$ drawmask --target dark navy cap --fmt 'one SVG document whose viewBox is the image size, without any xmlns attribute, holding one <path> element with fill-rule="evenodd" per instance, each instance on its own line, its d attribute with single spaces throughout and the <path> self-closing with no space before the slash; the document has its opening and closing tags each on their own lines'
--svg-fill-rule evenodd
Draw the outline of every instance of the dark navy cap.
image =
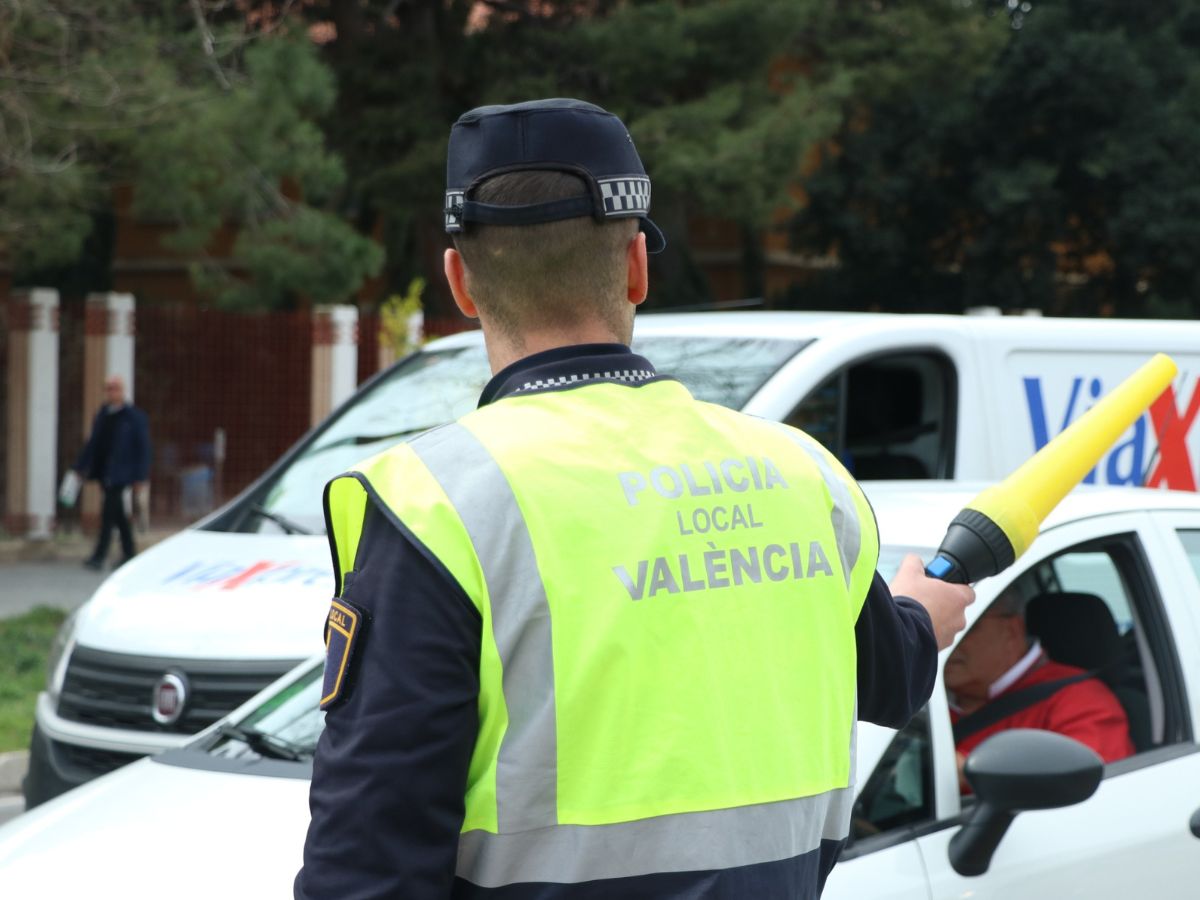
<svg viewBox="0 0 1200 900">
<path fill-rule="evenodd" d="M 460 116 L 451 130 L 447 158 L 447 188 L 445 198 L 445 230 L 449 233 L 462 233 L 465 223 L 523 225 L 587 216 L 599 220 L 638 217 L 640 229 L 646 233 L 648 251 L 655 254 L 665 248 L 665 236 L 649 218 L 651 184 L 626 127 L 618 117 L 595 105 L 574 99 L 546 99 L 515 104 L 478 107 Z M 579 176 L 589 188 L 586 195 L 532 205 L 506 206 L 478 202 L 472 198 L 479 185 L 496 175 L 527 170 L 557 170 Z"/>
</svg>

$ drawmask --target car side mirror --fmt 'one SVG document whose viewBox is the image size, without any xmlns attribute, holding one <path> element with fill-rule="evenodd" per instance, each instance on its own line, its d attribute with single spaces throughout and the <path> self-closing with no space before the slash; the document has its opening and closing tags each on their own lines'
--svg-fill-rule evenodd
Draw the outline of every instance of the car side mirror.
<svg viewBox="0 0 1200 900">
<path fill-rule="evenodd" d="M 949 842 L 949 860 L 955 871 L 964 876 L 976 876 L 985 873 L 1000 841 L 1018 812 L 1066 807 L 1091 798 L 1103 775 L 1104 761 L 1092 750 L 1076 740 L 1052 732 L 1028 729 L 1012 729 L 995 735 L 982 743 L 966 760 L 963 774 L 979 800 L 961 829 Z"/>
</svg>

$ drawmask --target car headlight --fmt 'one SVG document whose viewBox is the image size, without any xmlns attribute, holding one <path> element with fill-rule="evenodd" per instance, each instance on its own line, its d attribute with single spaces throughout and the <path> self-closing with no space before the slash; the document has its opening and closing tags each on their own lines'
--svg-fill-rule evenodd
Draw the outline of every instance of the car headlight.
<svg viewBox="0 0 1200 900">
<path fill-rule="evenodd" d="M 78 610 L 70 614 L 63 623 L 53 639 L 47 658 L 47 676 L 46 689 L 50 696 L 56 700 L 61 690 L 67 665 L 74 642 L 74 635 L 78 614 Z"/>
</svg>

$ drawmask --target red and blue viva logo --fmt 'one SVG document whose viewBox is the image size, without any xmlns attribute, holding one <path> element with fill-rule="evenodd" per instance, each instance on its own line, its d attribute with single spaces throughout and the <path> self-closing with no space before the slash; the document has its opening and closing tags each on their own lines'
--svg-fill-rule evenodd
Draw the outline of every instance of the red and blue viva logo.
<svg viewBox="0 0 1200 900">
<path fill-rule="evenodd" d="M 1200 411 L 1200 377 L 1193 382 L 1190 396 L 1185 400 L 1171 385 L 1154 401 L 1149 410 L 1134 423 L 1131 436 L 1117 444 L 1084 479 L 1085 484 L 1100 482 L 1112 485 L 1140 485 L 1192 491 L 1197 491 L 1197 474 L 1187 440 Z M 1104 384 L 1099 377 L 1088 378 L 1081 376 L 1073 378 L 1066 406 L 1056 431 L 1051 434 L 1043 387 L 1043 379 L 1039 376 L 1022 378 L 1035 448 L 1040 450 L 1050 439 L 1063 431 L 1104 394 Z"/>
<path fill-rule="evenodd" d="M 282 562 L 262 560 L 251 563 L 228 561 L 196 560 L 183 567 L 165 579 L 163 583 L 185 585 L 197 590 L 210 589 L 229 591 L 252 585 L 316 586 L 325 583 L 332 585 L 332 569 L 328 566 L 307 566 L 294 561 Z"/>
</svg>

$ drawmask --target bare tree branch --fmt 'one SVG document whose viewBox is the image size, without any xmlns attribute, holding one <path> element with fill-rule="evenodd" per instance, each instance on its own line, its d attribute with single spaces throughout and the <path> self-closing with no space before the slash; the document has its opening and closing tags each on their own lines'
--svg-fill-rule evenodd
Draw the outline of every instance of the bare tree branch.
<svg viewBox="0 0 1200 900">
<path fill-rule="evenodd" d="M 214 50 L 214 38 L 200 4 L 199 0 L 188 0 L 199 33 L 203 50 L 209 66 L 224 90 L 228 90 L 232 87 L 230 83 L 216 58 Z"/>
</svg>

